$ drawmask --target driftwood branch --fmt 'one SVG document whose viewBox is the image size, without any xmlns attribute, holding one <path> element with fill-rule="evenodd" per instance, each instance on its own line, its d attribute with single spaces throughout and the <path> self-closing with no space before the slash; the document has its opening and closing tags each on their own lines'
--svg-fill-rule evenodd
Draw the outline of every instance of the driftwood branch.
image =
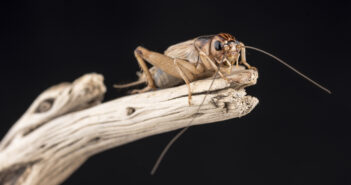
<svg viewBox="0 0 351 185">
<path fill-rule="evenodd" d="M 55 86 L 43 92 L 33 103 L 23 116 L 14 125 L 0 143 L 0 184 L 10 185 L 54 185 L 62 183 L 68 177 L 91 156 L 102 151 L 134 141 L 145 137 L 170 131 L 184 127 L 209 123 L 240 117 L 246 115 L 257 105 L 258 101 L 255 97 L 247 96 L 244 88 L 255 84 L 258 77 L 257 71 L 240 69 L 233 72 L 229 77 L 233 82 L 229 84 L 221 78 L 216 79 L 206 99 L 198 112 L 198 106 L 202 101 L 211 83 L 211 79 L 200 80 L 190 84 L 193 93 L 192 106 L 188 106 L 187 95 L 187 89 L 186 85 L 119 98 L 99 105 L 106 90 L 103 81 L 103 76 L 96 74 L 86 74 L 72 83 L 66 83 Z M 195 118 L 189 125 L 190 119 Z"/>
</svg>

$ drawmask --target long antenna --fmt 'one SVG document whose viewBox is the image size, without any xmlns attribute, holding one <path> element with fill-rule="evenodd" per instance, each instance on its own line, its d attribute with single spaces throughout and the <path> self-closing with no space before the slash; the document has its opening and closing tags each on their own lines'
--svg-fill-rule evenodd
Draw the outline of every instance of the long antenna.
<svg viewBox="0 0 351 185">
<path fill-rule="evenodd" d="M 172 138 L 168 143 L 161 153 L 154 165 L 150 173 L 152 175 L 154 175 L 158 168 L 165 155 L 170 148 L 177 139 L 185 132 L 189 129 L 189 127 L 196 117 L 194 115 L 186 127 L 181 130 L 181 131 L 177 133 L 177 135 Z M 215 74 L 211 83 L 200 105 L 199 105 L 197 110 L 196 113 L 198 113 L 206 98 L 209 93 L 212 86 L 218 73 L 219 69 L 218 69 Z"/>
<path fill-rule="evenodd" d="M 274 55 L 270 53 L 255 47 L 249 46 L 241 46 L 243 47 L 261 52 L 273 58 L 301 76 L 321 89 L 325 91 L 331 95 L 331 91 L 313 80 L 302 73 L 279 58 Z M 163 150 L 154 165 L 151 171 L 151 175 L 154 175 L 163 159 L 167 152 L 177 139 L 182 135 L 189 129 L 189 125 L 194 121 L 195 117 L 193 117 L 190 121 L 188 125 L 180 131 L 177 135 L 172 138 Z M 218 69 L 215 74 L 211 83 L 209 89 L 206 93 L 204 98 L 198 108 L 196 112 L 200 112 L 199 111 L 205 100 L 210 91 L 211 88 L 218 73 L 219 69 Z"/>
<path fill-rule="evenodd" d="M 331 94 L 331 91 L 323 86 L 316 82 L 299 71 L 285 62 L 279 58 L 270 53 L 267 52 L 258 48 L 250 46 L 243 46 L 243 47 L 254 50 L 258 51 L 267 55 L 275 59 L 287 67 L 301 76 L 318 87 L 323 90 L 330 94 Z"/>
</svg>

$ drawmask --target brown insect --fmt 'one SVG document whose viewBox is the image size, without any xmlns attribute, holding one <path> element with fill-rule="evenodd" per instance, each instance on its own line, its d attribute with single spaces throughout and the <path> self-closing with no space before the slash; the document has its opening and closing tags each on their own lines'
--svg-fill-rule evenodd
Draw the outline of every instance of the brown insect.
<svg viewBox="0 0 351 185">
<path fill-rule="evenodd" d="M 147 82 L 147 85 L 144 89 L 131 91 L 134 93 L 138 93 L 148 91 L 157 88 L 164 88 L 176 85 L 184 81 L 188 87 L 188 101 L 191 105 L 191 95 L 190 82 L 200 79 L 213 76 L 217 70 L 218 74 L 223 78 L 229 82 L 230 80 L 222 73 L 229 72 L 234 64 L 239 65 L 239 56 L 242 56 L 240 62 L 250 69 L 256 69 L 248 64 L 246 60 L 244 44 L 236 40 L 232 35 L 226 33 L 222 33 L 217 35 L 201 36 L 194 39 L 171 46 L 162 54 L 148 50 L 140 46 L 135 49 L 135 56 L 139 64 L 143 71 L 138 81 L 129 84 L 121 85 L 115 85 L 116 88 L 123 88 L 138 84 Z M 149 70 L 144 60 L 155 66 Z"/>
<path fill-rule="evenodd" d="M 132 93 L 139 93 L 158 88 L 165 88 L 174 86 L 179 84 L 185 82 L 188 88 L 188 103 L 191 104 L 191 95 L 190 82 L 218 74 L 229 83 L 231 79 L 226 78 L 225 73 L 230 73 L 233 65 L 244 64 L 249 69 L 258 70 L 255 68 L 248 64 L 246 60 L 246 48 L 255 50 L 261 52 L 270 56 L 297 73 L 309 81 L 330 94 L 331 91 L 309 78 L 294 68 L 275 56 L 263 50 L 250 46 L 246 46 L 230 34 L 226 33 L 219 33 L 221 34 L 202 36 L 170 46 L 163 54 L 148 50 L 145 48 L 140 46 L 136 48 L 134 54 L 143 72 L 141 73 L 137 73 L 139 77 L 138 81 L 122 85 L 114 85 L 115 88 L 124 88 L 145 83 L 148 85 L 143 89 L 133 90 Z M 188 128 L 188 126 L 181 131 L 170 141 L 161 154 L 156 163 L 151 173 L 154 174 L 163 157 L 169 148 Z M 149 69 L 146 65 L 145 60 L 154 66 Z M 198 105 L 200 110 L 202 104 Z M 188 124 L 190 125 L 192 121 Z"/>
</svg>

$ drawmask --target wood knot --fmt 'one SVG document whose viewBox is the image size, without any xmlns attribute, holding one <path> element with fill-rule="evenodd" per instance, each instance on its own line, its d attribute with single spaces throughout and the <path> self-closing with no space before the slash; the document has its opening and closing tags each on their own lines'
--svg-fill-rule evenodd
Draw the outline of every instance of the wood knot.
<svg viewBox="0 0 351 185">
<path fill-rule="evenodd" d="M 127 107 L 126 109 L 127 115 L 128 116 L 134 113 L 135 112 L 135 108 L 131 107 Z"/>
<path fill-rule="evenodd" d="M 41 113 L 46 112 L 50 110 L 55 101 L 55 98 L 48 98 L 41 102 L 34 112 L 35 113 Z"/>
</svg>

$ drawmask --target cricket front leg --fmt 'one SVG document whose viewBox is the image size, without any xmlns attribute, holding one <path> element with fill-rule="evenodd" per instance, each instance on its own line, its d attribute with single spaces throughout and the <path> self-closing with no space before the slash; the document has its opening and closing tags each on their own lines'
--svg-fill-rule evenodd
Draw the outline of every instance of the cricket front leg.
<svg viewBox="0 0 351 185">
<path fill-rule="evenodd" d="M 227 78 L 222 72 L 222 71 L 224 72 L 228 69 L 225 69 L 217 67 L 215 63 L 205 54 L 204 53 L 200 53 L 200 57 L 203 62 L 205 66 L 210 66 L 215 70 L 215 74 L 217 74 L 218 73 L 221 77 L 222 78 L 229 84 L 234 82 L 234 83 L 238 81 L 237 79 L 233 78 Z M 229 69 L 231 69 L 230 67 Z"/>
<path fill-rule="evenodd" d="M 211 69 L 215 71 L 215 75 L 217 72 L 221 77 L 222 78 L 228 82 L 229 83 L 230 81 L 221 71 L 217 66 L 213 60 L 208 57 L 205 53 L 201 52 L 199 54 L 200 58 L 204 65 L 207 69 Z"/>
<path fill-rule="evenodd" d="M 246 56 L 246 50 L 245 45 L 241 42 L 240 41 L 239 46 L 241 49 L 241 63 L 245 65 L 248 69 L 252 69 L 256 71 L 257 71 L 257 68 L 252 66 L 247 63 Z"/>
</svg>

